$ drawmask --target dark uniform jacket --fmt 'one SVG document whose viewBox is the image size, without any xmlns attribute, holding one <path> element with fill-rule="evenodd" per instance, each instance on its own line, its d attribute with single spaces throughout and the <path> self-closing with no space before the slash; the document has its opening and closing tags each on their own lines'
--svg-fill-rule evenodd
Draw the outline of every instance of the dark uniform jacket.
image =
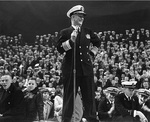
<svg viewBox="0 0 150 122">
<path fill-rule="evenodd" d="M 145 115 L 148 120 L 148 122 L 150 122 L 150 112 L 142 109 L 143 110 L 141 110 L 144 115 Z M 145 102 L 145 106 L 147 106 L 150 110 L 150 99 L 149 99 Z"/>
<path fill-rule="evenodd" d="M 14 116 L 20 118 L 20 117 L 24 117 L 25 111 L 24 103 L 24 99 L 23 99 L 24 97 L 22 91 L 16 88 L 14 84 L 11 84 L 10 88 L 7 91 L 3 89 L 1 92 L 0 99 L 0 114 L 3 114 L 4 118 L 6 116 Z"/>
<path fill-rule="evenodd" d="M 90 52 L 89 47 L 90 49 L 90 44 L 93 44 L 93 46 L 99 47 L 100 43 L 99 39 L 98 39 L 97 35 L 94 34 L 90 29 L 86 28 L 81 28 L 81 32 L 79 32 L 76 41 L 76 69 L 77 75 L 81 75 L 88 76 L 92 74 L 93 76 L 93 71 L 92 64 L 90 56 Z M 60 32 L 60 36 L 59 40 L 57 44 L 57 48 L 59 52 L 63 54 L 65 52 L 66 52 L 66 54 L 63 61 L 62 66 L 62 73 L 68 75 L 66 74 L 70 74 L 73 70 L 73 55 L 74 43 L 70 40 L 71 36 L 71 32 L 72 33 L 74 29 L 71 25 L 71 27 L 64 29 Z M 69 40 L 69 45 L 70 43 L 71 49 L 67 51 L 64 50 L 64 49 L 62 45 L 63 42 Z"/>
<path fill-rule="evenodd" d="M 115 107 L 118 114 L 119 115 L 123 117 L 122 121 L 124 118 L 124 121 L 126 117 L 130 117 L 130 120 L 126 120 L 127 122 L 133 120 L 137 119 L 133 117 L 134 110 L 136 110 L 140 111 L 141 109 L 141 105 L 139 103 L 137 96 L 133 96 L 130 101 L 123 92 L 122 94 L 121 92 L 121 94 L 118 94 L 115 98 Z"/>
<path fill-rule="evenodd" d="M 111 118 L 108 113 L 108 112 L 110 109 L 112 105 L 111 104 L 107 98 L 106 97 L 102 97 L 101 101 L 99 102 L 98 109 L 98 116 L 101 121 L 105 120 L 110 121 L 111 119 Z"/>
</svg>

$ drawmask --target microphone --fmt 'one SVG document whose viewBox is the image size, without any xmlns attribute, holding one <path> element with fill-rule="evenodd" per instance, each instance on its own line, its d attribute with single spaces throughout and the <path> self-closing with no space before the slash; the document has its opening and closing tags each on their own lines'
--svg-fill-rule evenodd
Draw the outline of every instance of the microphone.
<svg viewBox="0 0 150 122">
<path fill-rule="evenodd" d="M 74 43 L 76 39 L 79 31 L 79 26 L 75 26 L 75 30 L 71 33 L 71 39 Z"/>
</svg>

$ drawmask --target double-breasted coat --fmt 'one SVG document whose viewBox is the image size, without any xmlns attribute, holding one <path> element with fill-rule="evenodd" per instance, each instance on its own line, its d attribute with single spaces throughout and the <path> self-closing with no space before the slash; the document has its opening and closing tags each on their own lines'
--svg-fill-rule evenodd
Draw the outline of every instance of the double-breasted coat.
<svg viewBox="0 0 150 122">
<path fill-rule="evenodd" d="M 91 54 L 90 45 L 92 44 L 94 48 L 98 48 L 100 45 L 100 41 L 97 36 L 93 31 L 87 28 L 81 27 L 81 31 L 77 33 L 79 34 L 78 35 L 76 39 L 76 60 L 75 58 L 76 64 L 76 92 L 79 86 L 80 86 L 83 99 L 83 103 L 85 110 L 84 114 L 86 118 L 92 119 L 90 118 L 95 118 L 95 114 L 96 112 L 95 108 L 94 93 L 94 81 L 93 68 L 90 52 Z M 71 32 L 72 33 L 74 29 L 71 25 L 70 27 L 65 29 L 61 30 L 60 35 L 60 37 L 57 43 L 57 48 L 60 54 L 66 53 L 65 54 L 62 64 L 62 77 L 64 88 L 63 109 L 63 113 L 62 118 L 66 120 L 66 122 L 69 121 L 72 115 L 73 109 L 73 79 L 74 55 L 74 43 L 70 40 L 71 36 Z"/>
<path fill-rule="evenodd" d="M 24 101 L 24 97 L 23 93 L 20 89 L 16 88 L 14 84 L 12 83 L 8 90 L 7 91 L 3 89 L 1 92 L 0 99 L 0 114 L 4 115 L 1 118 L 0 116 L 0 120 L 1 122 L 6 121 L 12 120 L 16 121 L 23 120 L 24 118 L 25 112 Z"/>
<path fill-rule="evenodd" d="M 138 122 L 140 120 L 136 118 L 138 117 L 134 117 L 134 110 L 142 111 L 141 110 L 141 105 L 139 103 L 137 96 L 132 96 L 130 100 L 127 97 L 124 93 L 120 93 L 122 94 L 118 94 L 115 98 L 115 105 L 116 111 L 118 114 L 118 118 L 120 118 L 115 121 L 122 122 L 134 122 L 134 121 Z"/>
</svg>

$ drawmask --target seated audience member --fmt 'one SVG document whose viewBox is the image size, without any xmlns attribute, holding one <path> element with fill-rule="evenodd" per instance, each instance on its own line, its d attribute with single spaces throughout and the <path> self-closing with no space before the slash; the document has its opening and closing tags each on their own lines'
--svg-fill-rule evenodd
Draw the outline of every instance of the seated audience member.
<svg viewBox="0 0 150 122">
<path fill-rule="evenodd" d="M 29 79 L 26 89 L 24 91 L 24 96 L 26 107 L 26 122 L 32 122 L 37 120 L 38 121 L 42 122 L 44 121 L 43 110 L 44 106 L 43 99 L 42 95 L 37 86 L 36 81 L 34 78 L 30 78 L 32 79 Z"/>
<path fill-rule="evenodd" d="M 25 82 L 25 79 L 21 80 L 18 82 L 18 88 L 22 90 L 26 87 L 24 86 Z"/>
<path fill-rule="evenodd" d="M 141 109 L 141 110 L 147 118 L 148 120 L 148 122 L 150 121 L 150 91 L 146 89 L 140 88 L 142 89 L 138 89 L 137 91 L 137 95 L 139 100 L 140 105 L 142 106 Z"/>
<path fill-rule="evenodd" d="M 15 86 L 12 82 L 12 77 L 10 75 L 6 74 L 1 77 L 1 84 L 2 86 L 0 100 L 0 122 L 22 122 L 23 118 L 24 120 L 25 108 L 23 103 L 24 99 L 23 92 L 15 87 Z"/>
<path fill-rule="evenodd" d="M 115 103 L 114 105 L 115 96 L 121 91 L 117 88 L 113 87 L 109 87 L 105 89 L 104 88 L 103 92 L 105 96 L 103 97 L 102 98 L 99 103 L 98 108 L 98 114 L 99 120 L 105 122 L 109 122 L 113 121 L 113 119 L 115 115 Z"/>
<path fill-rule="evenodd" d="M 54 104 L 54 116 L 56 116 L 57 120 L 60 122 L 61 122 L 62 109 L 63 103 L 63 88 L 59 87 L 61 88 L 57 88 L 55 93 Z"/>
<path fill-rule="evenodd" d="M 148 89 L 149 91 L 150 87 L 150 83 L 148 78 L 145 78 L 141 83 L 141 88 Z"/>
<path fill-rule="evenodd" d="M 53 109 L 52 110 L 53 106 L 53 103 L 49 100 L 51 99 L 50 96 L 50 91 L 49 90 L 45 88 L 46 89 L 41 90 L 42 92 L 43 97 L 44 107 L 43 113 L 44 115 L 44 120 L 48 120 L 50 118 L 50 114 Z"/>
<path fill-rule="evenodd" d="M 134 95 L 134 89 L 136 85 L 137 82 L 135 81 L 124 81 L 123 83 L 122 81 L 123 90 L 122 88 L 123 92 L 120 94 L 116 95 L 115 100 L 115 105 L 116 111 L 118 115 L 118 117 L 113 121 L 118 122 L 135 122 L 133 121 L 138 122 L 148 122 L 147 118 L 145 116 L 140 110 L 141 110 L 141 106 L 139 102 L 138 97 Z"/>
<path fill-rule="evenodd" d="M 53 82 L 49 82 L 48 86 L 48 90 L 52 92 L 55 91 L 55 87 L 53 86 Z M 57 86 L 56 85 L 56 87 L 57 87 Z"/>
<path fill-rule="evenodd" d="M 102 90 L 98 90 L 102 87 L 98 87 L 97 90 L 96 92 L 95 90 L 95 98 L 96 108 L 96 112 L 98 112 L 98 107 L 100 99 L 101 101 L 102 95 Z"/>
<path fill-rule="evenodd" d="M 150 58 L 150 37 L 149 30 L 140 29 L 135 31 L 134 35 L 132 32 L 133 28 L 129 30 L 124 30 L 128 32 L 123 34 L 114 32 L 116 31 L 107 31 L 95 33 L 100 38 L 101 42 L 101 46 L 98 50 L 98 52 L 92 60 L 93 60 L 95 79 L 95 88 L 99 89 L 100 85 L 102 89 L 104 89 L 111 86 L 112 87 L 120 88 L 124 92 L 125 88 L 122 88 L 121 83 L 125 81 L 137 81 L 136 88 L 137 89 L 143 88 L 144 89 L 150 90 L 150 68 L 149 64 Z M 22 45 L 20 41 L 24 42 L 23 38 L 18 35 L 13 37 L 4 35 L 0 35 L 0 55 L 1 53 L 0 60 L 0 77 L 4 75 L 9 73 L 12 77 L 13 81 L 12 82 L 13 86 L 18 87 L 23 91 L 27 85 L 31 77 L 36 77 L 36 82 L 39 88 L 48 87 L 48 90 L 51 90 L 51 100 L 54 106 L 55 89 L 62 84 L 61 75 L 62 74 L 61 70 L 61 64 L 63 60 L 64 54 L 59 54 L 56 47 L 47 43 L 51 43 L 53 39 L 51 37 L 55 35 L 48 34 L 47 36 L 43 35 L 39 35 L 35 42 L 30 45 L 27 41 Z M 149 109 L 149 99 L 145 98 L 147 100 L 137 109 L 140 111 L 142 111 L 147 118 L 150 114 L 142 109 L 143 104 L 146 109 L 145 104 Z M 0 105 L 4 95 L 4 90 L 2 85 L 0 85 Z M 99 100 L 104 99 L 99 96 L 100 95 L 98 91 L 96 91 L 97 96 L 96 99 L 96 104 L 100 102 Z M 137 40 L 133 40 L 133 36 L 138 38 Z M 22 82 L 22 75 L 26 82 Z M 55 116 L 52 112 L 50 116 Z M 135 96 L 131 98 L 140 97 L 135 95 Z M 106 97 L 102 93 L 102 97 Z M 136 117 L 132 117 L 134 121 Z M 2 110 L 0 106 L 0 111 Z M 128 104 L 126 101 L 125 104 Z M 119 113 L 118 111 L 119 115 L 122 111 Z M 129 106 L 125 105 L 123 106 Z"/>
</svg>

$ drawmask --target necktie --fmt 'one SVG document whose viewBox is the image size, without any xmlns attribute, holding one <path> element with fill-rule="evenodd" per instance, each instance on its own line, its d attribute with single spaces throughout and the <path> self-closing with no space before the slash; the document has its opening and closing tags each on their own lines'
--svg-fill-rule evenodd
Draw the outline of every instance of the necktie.
<svg viewBox="0 0 150 122">
<path fill-rule="evenodd" d="M 75 28 L 78 33 L 82 30 L 81 29 L 79 26 L 75 26 L 77 27 Z"/>
<path fill-rule="evenodd" d="M 131 97 L 128 97 L 129 102 L 131 99 Z"/>
</svg>

